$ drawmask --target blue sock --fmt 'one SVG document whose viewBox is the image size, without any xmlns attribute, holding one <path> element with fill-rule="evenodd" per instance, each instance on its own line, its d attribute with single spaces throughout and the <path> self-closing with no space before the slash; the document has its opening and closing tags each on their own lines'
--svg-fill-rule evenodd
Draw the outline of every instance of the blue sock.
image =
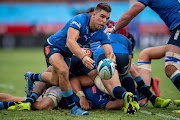
<svg viewBox="0 0 180 120">
<path fill-rule="evenodd" d="M 4 107 L 2 108 L 4 109 L 8 109 L 10 106 L 15 105 L 15 102 L 2 102 Z"/>
<path fill-rule="evenodd" d="M 124 95 L 127 93 L 126 89 L 120 86 L 115 86 L 112 90 L 112 94 L 115 99 L 124 99 Z"/>
<path fill-rule="evenodd" d="M 149 89 L 145 84 L 141 77 L 139 76 L 134 79 L 136 82 L 138 86 L 137 90 L 140 92 L 150 100 L 153 105 L 154 105 L 156 97 Z"/>
<path fill-rule="evenodd" d="M 69 91 L 62 91 L 62 94 L 65 99 L 67 103 L 69 108 L 72 108 L 76 105 L 74 101 L 73 100 L 73 96 L 72 98 L 73 92 L 71 88 Z"/>
<path fill-rule="evenodd" d="M 178 90 L 180 91 L 180 73 L 179 73 L 175 75 L 171 80 Z"/>
<path fill-rule="evenodd" d="M 27 96 L 26 101 L 21 101 L 24 102 L 30 102 L 32 105 L 38 98 L 38 97 L 37 93 L 33 92 L 30 97 L 28 97 Z"/>
<path fill-rule="evenodd" d="M 129 75 L 124 75 L 120 80 L 122 85 L 126 90 L 127 91 L 133 93 L 134 97 L 134 100 L 137 101 L 137 95 L 135 91 L 135 86 L 134 81 L 131 75 L 127 74 Z"/>
<path fill-rule="evenodd" d="M 41 79 L 41 75 L 43 72 L 39 73 L 36 74 L 34 72 L 31 76 L 31 80 L 34 81 L 38 81 L 45 82 Z"/>
</svg>

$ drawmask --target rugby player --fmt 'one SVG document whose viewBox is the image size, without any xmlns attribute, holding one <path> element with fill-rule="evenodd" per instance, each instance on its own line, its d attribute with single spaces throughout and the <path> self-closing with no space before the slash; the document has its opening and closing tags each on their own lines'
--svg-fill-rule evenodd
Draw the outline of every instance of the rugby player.
<svg viewBox="0 0 180 120">
<path fill-rule="evenodd" d="M 120 29 L 128 25 L 133 18 L 137 16 L 140 12 L 144 10 L 146 6 L 148 6 L 154 11 L 158 14 L 168 27 L 170 32 L 171 32 L 171 36 L 166 46 L 165 51 L 165 57 L 166 55 L 165 62 L 165 72 L 168 78 L 172 79 L 171 80 L 178 90 L 180 90 L 180 73 L 179 69 L 180 53 L 180 13 L 180 1 L 176 0 L 163 0 L 159 1 L 153 0 L 137 0 L 139 1 L 135 2 L 133 6 L 125 13 L 124 13 L 118 21 L 116 25 L 112 28 L 110 28 L 106 29 L 106 32 L 115 32 Z"/>
</svg>

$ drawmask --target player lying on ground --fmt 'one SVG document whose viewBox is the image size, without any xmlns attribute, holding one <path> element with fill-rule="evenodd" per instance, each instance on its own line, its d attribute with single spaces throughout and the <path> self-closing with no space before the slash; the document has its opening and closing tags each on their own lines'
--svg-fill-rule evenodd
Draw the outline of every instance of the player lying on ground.
<svg viewBox="0 0 180 120">
<path fill-rule="evenodd" d="M 91 108 L 92 109 L 98 108 L 110 110 L 120 110 L 122 109 L 124 105 L 124 101 L 122 100 L 114 100 L 111 96 L 107 95 L 99 90 L 95 85 L 91 86 L 92 87 L 87 87 L 87 84 L 90 85 L 89 83 L 92 81 L 89 77 L 84 76 L 84 79 L 82 75 L 81 78 L 83 78 L 83 83 L 85 87 L 87 88 L 83 89 L 83 92 L 86 97 L 87 103 L 87 104 L 91 107 L 87 108 L 82 107 L 82 108 L 87 110 Z M 26 109 L 29 110 L 33 109 L 38 110 L 45 110 L 57 108 L 59 107 L 64 108 L 68 108 L 67 105 L 66 101 L 63 99 L 62 94 L 62 93 L 59 87 L 55 86 L 51 86 L 53 87 L 49 87 L 46 91 L 45 94 L 39 97 L 36 102 L 33 103 L 31 107 L 27 104 L 25 104 Z M 17 97 L 4 93 L 0 93 L 0 109 L 5 109 L 12 110 L 16 109 L 13 107 L 17 107 L 20 102 L 16 102 L 17 106 L 8 107 L 8 103 L 16 101 L 22 101 L 26 100 L 26 97 Z M 77 97 L 80 95 L 73 94 L 73 99 L 78 106 L 81 107 L 81 99 L 82 101 L 83 96 L 79 97 L 81 98 Z M 79 79 L 79 77 L 73 77 L 71 84 L 74 84 L 74 81 Z M 41 82 L 37 82 L 36 85 L 37 87 L 39 83 Z M 21 110 L 22 108 L 22 107 L 18 109 L 16 110 Z M 5 101 L 9 101 L 10 102 L 5 102 Z M 78 81 L 79 82 L 78 80 L 76 83 L 76 85 Z M 23 104 L 22 102 L 21 104 Z M 24 108 L 23 109 L 24 111 Z"/>
</svg>

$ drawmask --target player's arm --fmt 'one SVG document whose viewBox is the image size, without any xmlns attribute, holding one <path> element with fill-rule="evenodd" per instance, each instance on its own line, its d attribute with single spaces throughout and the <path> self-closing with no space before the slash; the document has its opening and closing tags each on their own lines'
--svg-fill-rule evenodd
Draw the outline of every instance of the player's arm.
<svg viewBox="0 0 180 120">
<path fill-rule="evenodd" d="M 86 53 L 83 53 L 80 47 L 77 42 L 78 38 L 80 33 L 79 30 L 76 29 L 72 27 L 69 27 L 67 37 L 67 42 L 66 44 L 67 46 L 73 54 L 82 60 L 83 64 L 90 69 L 91 69 L 95 66 L 93 66 L 94 62 L 94 60 L 93 60 L 89 57 L 84 54 Z"/>
<path fill-rule="evenodd" d="M 122 15 L 116 24 L 113 28 L 108 28 L 104 31 L 106 32 L 110 32 L 112 33 L 116 32 L 122 28 L 128 25 L 134 17 L 136 17 L 141 11 L 145 9 L 146 6 L 142 3 L 140 2 L 135 2 L 133 6 L 126 12 Z"/>
<path fill-rule="evenodd" d="M 128 25 L 134 17 L 136 17 L 143 9 L 144 11 L 145 6 L 146 7 L 143 3 L 139 2 L 135 2 L 133 6 L 126 12 L 122 15 L 116 24 L 114 29 L 117 31 L 122 28 Z"/>
<path fill-rule="evenodd" d="M 5 93 L 0 93 L 0 102 L 9 101 L 10 102 L 19 101 L 23 101 L 27 98 L 25 97 L 18 97 Z"/>
<path fill-rule="evenodd" d="M 86 110 L 90 109 L 90 107 L 89 102 L 88 102 L 84 93 L 81 86 L 88 87 L 86 86 L 94 84 L 92 80 L 86 75 L 82 76 L 80 76 L 71 78 L 70 81 L 73 91 L 79 98 L 80 99 L 79 101 L 81 108 Z"/>
<path fill-rule="evenodd" d="M 111 60 L 115 63 L 116 63 L 116 58 L 113 51 L 112 46 L 109 44 L 104 44 L 102 45 L 106 58 L 107 58 Z"/>
<path fill-rule="evenodd" d="M 120 99 L 116 99 L 115 101 L 110 101 L 106 104 L 105 109 L 110 110 L 121 110 L 123 108 L 124 104 L 124 100 Z"/>
</svg>

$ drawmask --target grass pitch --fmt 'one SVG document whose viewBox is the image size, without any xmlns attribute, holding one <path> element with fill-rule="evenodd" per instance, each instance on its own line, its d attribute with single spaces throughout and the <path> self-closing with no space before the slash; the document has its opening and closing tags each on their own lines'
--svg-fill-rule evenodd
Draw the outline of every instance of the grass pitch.
<svg viewBox="0 0 180 120">
<path fill-rule="evenodd" d="M 65 120 L 75 120 L 80 119 L 85 120 L 97 120 L 101 119 L 106 120 L 175 120 L 180 120 L 180 113 L 173 113 L 172 110 L 180 110 L 180 107 L 177 107 L 172 104 L 166 109 L 154 108 L 153 107 L 149 101 L 148 107 L 142 107 L 141 110 L 134 115 L 127 115 L 123 113 L 123 110 L 119 111 L 115 110 L 109 111 L 100 109 L 94 110 L 90 110 L 90 116 L 78 116 L 70 115 L 70 111 L 62 109 L 54 110 L 32 111 L 16 111 L 0 110 L 0 119 L 19 120 L 56 120 L 60 119 Z M 17 96 L 25 96 L 25 86 L 26 82 L 24 79 L 24 72 L 31 71 L 37 73 L 44 71 L 46 68 L 45 58 L 44 57 L 42 48 L 27 48 L 29 49 L 21 48 L 16 49 L 8 50 L 0 49 L 0 92 L 7 93 Z M 180 99 L 180 94 L 179 92 L 172 83 L 166 76 L 164 72 L 164 59 L 159 60 L 152 60 L 152 77 L 160 77 L 160 83 L 161 97 L 163 98 Z M 136 51 L 133 60 L 136 65 L 138 57 L 140 51 Z"/>
</svg>

